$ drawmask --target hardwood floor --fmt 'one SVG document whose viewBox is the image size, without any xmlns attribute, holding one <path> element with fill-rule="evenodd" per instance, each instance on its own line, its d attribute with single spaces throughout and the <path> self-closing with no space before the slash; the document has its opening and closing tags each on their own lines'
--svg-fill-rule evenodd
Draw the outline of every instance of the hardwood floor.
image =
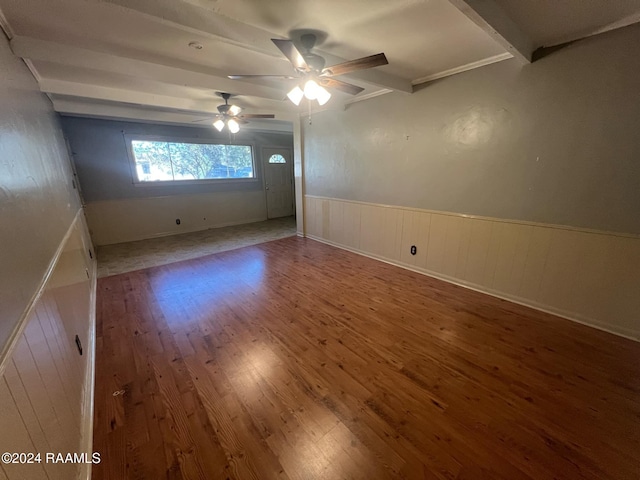
<svg viewBox="0 0 640 480">
<path fill-rule="evenodd" d="M 294 237 L 187 261 L 100 279 L 98 285 L 97 375 L 94 450 L 102 454 L 102 463 L 93 467 L 93 479 L 395 479 L 640 479 L 640 344 L 603 332 L 309 240 Z"/>
</svg>

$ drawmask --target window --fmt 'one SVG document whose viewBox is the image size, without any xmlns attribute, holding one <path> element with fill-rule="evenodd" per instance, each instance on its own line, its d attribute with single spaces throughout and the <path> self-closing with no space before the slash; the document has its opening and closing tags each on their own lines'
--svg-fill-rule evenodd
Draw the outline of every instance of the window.
<svg viewBox="0 0 640 480">
<path fill-rule="evenodd" d="M 269 159 L 269 163 L 272 164 L 285 164 L 286 162 L 286 160 L 282 155 L 278 154 L 273 154 Z"/>
<path fill-rule="evenodd" d="M 146 140 L 138 138 L 130 140 L 131 150 L 138 182 L 165 182 L 225 179 L 255 178 L 255 173 L 253 161 L 252 147 L 245 145 L 230 145 L 207 143 L 185 142 L 176 142 L 160 140 Z"/>
</svg>

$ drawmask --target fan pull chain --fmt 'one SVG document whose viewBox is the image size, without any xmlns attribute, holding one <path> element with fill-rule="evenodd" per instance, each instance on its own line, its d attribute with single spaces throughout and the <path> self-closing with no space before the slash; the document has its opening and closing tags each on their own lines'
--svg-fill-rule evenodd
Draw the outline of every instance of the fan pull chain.
<svg viewBox="0 0 640 480">
<path fill-rule="evenodd" d="M 312 119 L 311 104 L 311 100 L 308 99 L 307 101 L 308 103 L 308 117 L 309 125 L 312 125 Z"/>
</svg>

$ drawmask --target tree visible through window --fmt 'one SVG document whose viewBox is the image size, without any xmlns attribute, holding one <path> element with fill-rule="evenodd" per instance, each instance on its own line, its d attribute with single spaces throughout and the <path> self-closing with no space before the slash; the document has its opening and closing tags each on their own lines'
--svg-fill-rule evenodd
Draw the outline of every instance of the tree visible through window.
<svg viewBox="0 0 640 480">
<path fill-rule="evenodd" d="M 220 179 L 255 178 L 251 146 L 198 143 L 184 143 L 163 141 L 131 140 L 131 149 L 133 153 L 138 181 L 145 182 Z"/>
</svg>

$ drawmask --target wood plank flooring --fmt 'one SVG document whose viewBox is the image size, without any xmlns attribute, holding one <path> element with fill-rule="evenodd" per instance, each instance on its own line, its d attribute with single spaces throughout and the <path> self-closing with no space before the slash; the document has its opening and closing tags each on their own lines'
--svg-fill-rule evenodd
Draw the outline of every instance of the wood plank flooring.
<svg viewBox="0 0 640 480">
<path fill-rule="evenodd" d="M 640 344 L 606 333 L 309 240 L 294 237 L 183 262 L 100 279 L 98 285 L 97 371 L 94 450 L 102 453 L 102 463 L 93 467 L 93 479 L 460 479 L 640 479 Z"/>
</svg>

